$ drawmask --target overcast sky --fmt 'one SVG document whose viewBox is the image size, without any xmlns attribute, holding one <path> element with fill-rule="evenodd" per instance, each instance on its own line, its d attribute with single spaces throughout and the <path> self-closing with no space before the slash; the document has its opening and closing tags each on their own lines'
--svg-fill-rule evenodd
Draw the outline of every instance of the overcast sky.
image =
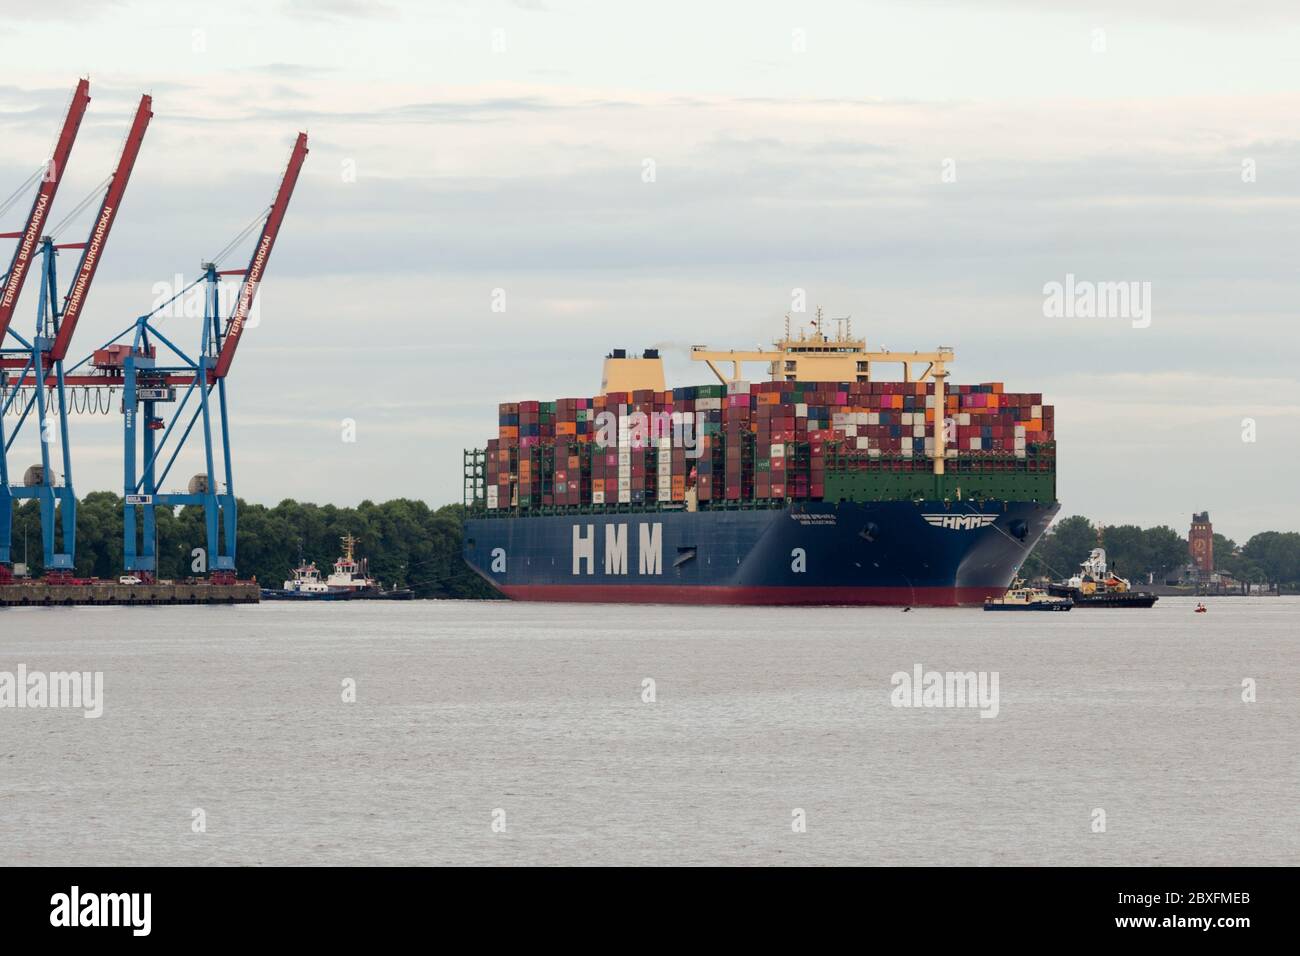
<svg viewBox="0 0 1300 956">
<path fill-rule="evenodd" d="M 345 505 L 406 495 L 437 505 L 460 498 L 461 450 L 495 434 L 497 401 L 592 395 L 608 348 L 665 348 L 672 385 L 707 382 L 707 371 L 684 358 L 690 343 L 749 348 L 776 337 L 794 288 L 891 350 L 955 347 L 954 382 L 1005 381 L 1008 390 L 1041 391 L 1057 408 L 1062 509 L 1109 523 L 1170 524 L 1184 533 L 1192 511 L 1209 510 L 1217 529 L 1240 540 L 1259 530 L 1300 528 L 1294 473 L 1300 446 L 1300 392 L 1295 369 L 1300 243 L 1300 17 L 1287 2 L 1229 5 L 1208 2 L 602 3 L 567 0 L 402 4 L 330 0 L 221 4 L 74 2 L 0 3 L 0 200 L 46 158 L 76 78 L 90 76 L 92 102 L 52 219 L 56 223 L 110 170 L 139 93 L 152 92 L 155 115 L 72 352 L 84 355 L 152 305 L 155 284 L 194 273 L 270 200 L 297 130 L 309 131 L 311 152 L 262 290 L 262 323 L 246 335 L 231 376 L 237 493 L 268 504 L 286 497 Z M 1151 326 L 1120 318 L 1045 318 L 1043 286 L 1072 274 L 1079 280 L 1150 282 Z M 76 488 L 121 490 L 120 416 L 76 421 Z M 196 323 L 178 317 L 163 324 L 188 346 L 198 337 Z M 26 334 L 36 309 L 33 281 L 14 325 Z M 37 454 L 31 435 L 12 455 L 20 470 Z M 182 486 L 200 462 L 179 463 L 167 485 Z M 24 203 L 0 221 L 0 231 L 16 230 Z M 345 418 L 356 420 L 357 442 L 340 440 Z M 1255 419 L 1257 441 L 1242 442 L 1243 418 Z M 491 311 L 495 288 L 505 289 L 506 312 Z M 89 229 L 89 212 L 61 238 Z"/>
</svg>

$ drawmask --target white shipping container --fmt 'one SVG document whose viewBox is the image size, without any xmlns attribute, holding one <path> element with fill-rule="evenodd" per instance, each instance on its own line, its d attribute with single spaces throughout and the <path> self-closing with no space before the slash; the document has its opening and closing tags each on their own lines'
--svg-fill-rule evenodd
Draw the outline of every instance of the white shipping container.
<svg viewBox="0 0 1300 956">
<path fill-rule="evenodd" d="M 630 478 L 619 477 L 618 482 L 618 486 L 620 493 L 626 490 L 630 492 L 630 486 L 631 482 Z"/>
<path fill-rule="evenodd" d="M 868 451 L 868 457 L 881 457 L 881 450 L 878 448 L 870 448 Z"/>
<path fill-rule="evenodd" d="M 785 455 L 785 446 L 781 443 L 775 443 L 770 446 L 770 458 L 783 458 Z"/>
<path fill-rule="evenodd" d="M 796 403 L 795 408 L 795 413 L 797 417 L 807 417 L 808 413 L 808 405 L 805 403 Z"/>
<path fill-rule="evenodd" d="M 913 425 L 913 437 L 924 437 L 926 432 L 924 423 Z"/>
<path fill-rule="evenodd" d="M 605 492 L 602 490 L 592 490 L 592 504 L 604 505 L 605 501 Z"/>
<path fill-rule="evenodd" d="M 864 436 L 856 437 L 856 447 L 859 449 L 865 449 L 870 448 L 870 439 Z"/>
<path fill-rule="evenodd" d="M 618 493 L 618 503 L 630 503 L 631 499 L 630 494 L 630 490 L 621 490 Z"/>
<path fill-rule="evenodd" d="M 968 412 L 959 412 L 957 416 L 958 421 L 958 425 L 965 426 L 969 426 L 971 423 L 971 414 Z"/>
<path fill-rule="evenodd" d="M 972 438 L 969 440 L 970 444 L 970 450 L 981 450 L 981 438 Z"/>
<path fill-rule="evenodd" d="M 1042 419 L 1042 405 L 1033 405 L 1031 408 L 1031 412 L 1030 417 L 1034 419 Z"/>
<path fill-rule="evenodd" d="M 866 424 L 873 425 L 880 425 L 879 417 L 879 413 L 873 412 L 871 413 L 863 413 L 867 418 Z"/>
</svg>

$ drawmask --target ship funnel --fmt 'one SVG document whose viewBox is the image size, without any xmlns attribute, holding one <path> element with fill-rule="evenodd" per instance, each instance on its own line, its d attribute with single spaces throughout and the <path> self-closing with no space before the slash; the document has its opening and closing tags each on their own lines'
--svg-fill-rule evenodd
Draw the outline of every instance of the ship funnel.
<svg viewBox="0 0 1300 956">
<path fill-rule="evenodd" d="M 656 349 L 646 349 L 641 358 L 629 358 L 624 349 L 614 349 L 604 361 L 601 388 L 601 393 L 647 390 L 664 391 L 666 387 L 662 360 Z"/>
</svg>

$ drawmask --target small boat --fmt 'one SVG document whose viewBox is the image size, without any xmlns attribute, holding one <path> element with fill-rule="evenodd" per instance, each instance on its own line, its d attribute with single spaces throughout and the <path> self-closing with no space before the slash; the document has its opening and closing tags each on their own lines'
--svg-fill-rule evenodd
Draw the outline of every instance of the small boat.
<svg viewBox="0 0 1300 956">
<path fill-rule="evenodd" d="M 262 600 L 319 601 L 364 600 L 409 600 L 415 596 L 410 588 L 395 588 L 385 591 L 379 582 L 369 576 L 364 559 L 358 561 L 353 554 L 357 540 L 350 534 L 342 537 L 343 553 L 335 563 L 333 572 L 323 582 L 317 565 L 300 560 L 291 580 L 286 580 L 282 589 L 261 589 Z"/>
<path fill-rule="evenodd" d="M 1194 613 L 1207 613 L 1208 609 L 1203 603 L 1199 603 L 1194 610 Z"/>
<path fill-rule="evenodd" d="M 1022 586 L 1014 586 L 999 598 L 987 598 L 984 605 L 984 611 L 1050 611 L 1055 612 L 1070 611 L 1074 605 L 1073 601 L 1067 598 L 1056 598 L 1039 589 Z"/>
<path fill-rule="evenodd" d="M 1133 590 L 1129 581 L 1108 570 L 1105 549 L 1097 548 L 1092 550 L 1088 559 L 1081 564 L 1081 571 L 1065 581 L 1050 584 L 1047 589 L 1052 596 L 1068 598 L 1078 607 L 1110 607 L 1151 608 L 1159 598 L 1149 592 Z"/>
</svg>

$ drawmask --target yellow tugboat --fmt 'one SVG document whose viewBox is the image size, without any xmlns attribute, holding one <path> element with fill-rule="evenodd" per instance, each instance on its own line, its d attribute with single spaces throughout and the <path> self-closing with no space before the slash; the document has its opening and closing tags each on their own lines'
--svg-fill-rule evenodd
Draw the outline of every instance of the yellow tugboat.
<svg viewBox="0 0 1300 956">
<path fill-rule="evenodd" d="M 1055 612 L 1070 611 L 1074 605 L 1073 601 L 1067 598 L 1056 598 L 1039 589 L 1023 586 L 1018 580 L 1001 598 L 987 598 L 984 605 L 984 611 L 1050 611 Z"/>
</svg>

